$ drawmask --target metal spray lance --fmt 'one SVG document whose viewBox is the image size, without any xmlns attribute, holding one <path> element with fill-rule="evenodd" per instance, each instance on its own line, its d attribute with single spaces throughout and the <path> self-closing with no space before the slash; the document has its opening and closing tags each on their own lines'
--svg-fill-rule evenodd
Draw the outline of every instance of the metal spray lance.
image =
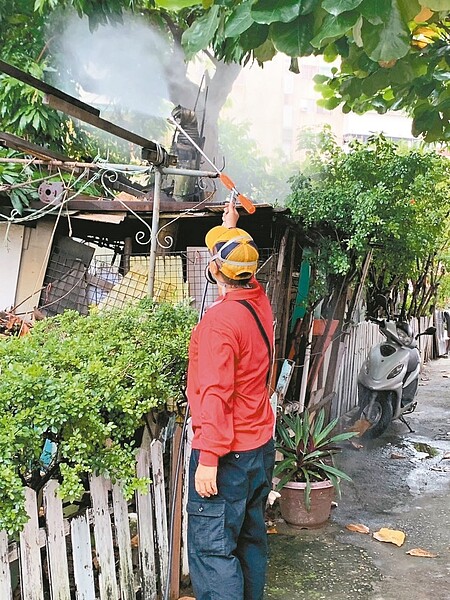
<svg viewBox="0 0 450 600">
<path fill-rule="evenodd" d="M 255 211 L 255 206 L 251 200 L 238 191 L 234 183 L 229 176 L 221 172 L 192 138 L 180 125 L 173 117 L 168 117 L 168 120 L 172 122 L 186 137 L 197 150 L 207 161 L 212 167 L 225 187 L 231 191 L 233 199 L 239 201 L 242 206 L 249 214 L 253 214 Z"/>
<path fill-rule="evenodd" d="M 174 485 L 174 492 L 171 505 L 169 527 L 169 553 L 168 568 L 166 576 L 166 583 L 163 595 L 163 600 L 169 600 L 171 588 L 170 582 L 172 571 L 173 552 L 174 520 L 175 512 L 177 483 L 180 473 L 182 461 L 183 443 L 185 439 L 190 411 L 188 402 L 183 422 L 181 440 L 178 453 L 175 472 Z M 220 171 L 203 151 L 178 123 L 170 116 L 169 119 L 186 137 L 201 154 L 213 168 L 217 173 L 221 181 L 231 192 L 229 202 L 233 204 L 239 201 L 244 209 L 250 214 L 255 213 L 255 207 L 251 200 L 239 193 L 233 181 L 225 174 Z M 200 321 L 204 312 L 208 283 L 207 279 L 204 289 L 198 323 Z"/>
</svg>

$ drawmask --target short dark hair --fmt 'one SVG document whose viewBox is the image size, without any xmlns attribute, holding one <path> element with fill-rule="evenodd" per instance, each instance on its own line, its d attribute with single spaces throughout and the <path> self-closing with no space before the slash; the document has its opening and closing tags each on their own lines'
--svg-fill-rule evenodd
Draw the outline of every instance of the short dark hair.
<svg viewBox="0 0 450 600">
<path fill-rule="evenodd" d="M 222 271 L 220 271 L 222 279 L 223 279 L 225 283 L 229 285 L 233 285 L 237 287 L 245 287 L 250 281 L 252 277 L 250 273 L 248 278 L 242 279 L 232 279 L 223 274 Z"/>
</svg>

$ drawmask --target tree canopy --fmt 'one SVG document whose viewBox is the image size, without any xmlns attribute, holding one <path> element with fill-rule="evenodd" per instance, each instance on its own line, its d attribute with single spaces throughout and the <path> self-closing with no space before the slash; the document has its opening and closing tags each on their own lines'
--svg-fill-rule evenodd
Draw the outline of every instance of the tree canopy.
<svg viewBox="0 0 450 600">
<path fill-rule="evenodd" d="M 448 265 L 450 194 L 450 167 L 448 159 L 432 151 L 406 150 L 380 136 L 370 139 L 367 143 L 353 142 L 348 153 L 339 147 L 329 132 L 324 132 L 317 144 L 310 152 L 308 167 L 292 179 L 292 192 L 288 204 L 304 228 L 313 248 L 312 258 L 317 274 L 312 303 L 326 296 L 333 289 L 345 289 L 357 281 L 360 275 L 362 263 L 369 252 L 373 252 L 368 284 L 368 306 L 378 293 L 401 297 L 408 308 L 409 316 L 422 316 L 434 304 L 440 280 Z"/>
<path fill-rule="evenodd" d="M 373 109 L 381 113 L 391 110 L 407 110 L 413 115 L 413 135 L 422 135 L 426 141 L 450 140 L 450 90 L 449 86 L 450 46 L 450 0 L 270 0 L 205 0 L 201 3 L 194 0 L 156 0 L 157 5 L 174 10 L 191 11 L 187 18 L 191 26 L 184 32 L 182 40 L 186 55 L 190 57 L 200 50 L 211 47 L 216 57 L 225 61 L 245 64 L 252 59 L 262 65 L 280 52 L 291 57 L 291 70 L 296 71 L 300 69 L 298 58 L 312 54 L 323 55 L 326 61 L 332 62 L 339 57 L 341 62 L 339 67 L 333 67 L 331 77 L 319 76 L 317 80 L 318 86 L 323 95 L 322 105 L 330 109 L 342 104 L 344 112 L 354 111 L 360 113 Z"/>
<path fill-rule="evenodd" d="M 318 103 L 330 109 L 341 105 L 343 111 L 361 113 L 373 109 L 381 113 L 391 110 L 406 110 L 413 116 L 413 133 L 429 142 L 448 141 L 450 137 L 450 0 L 261 0 L 104 0 L 97 2 L 90 0 L 35 0 L 34 5 L 26 0 L 13 0 L 1 11 L 0 26 L 4 57 L 39 77 L 52 66 L 48 58 L 50 39 L 45 34 L 46 17 L 57 9 L 74 8 L 80 16 L 88 16 L 91 30 L 101 24 L 120 21 L 125 10 L 142 15 L 169 35 L 175 44 L 182 44 L 187 58 L 191 58 L 201 50 L 207 51 L 217 66 L 226 63 L 247 64 L 250 60 L 262 65 L 280 52 L 291 57 L 291 71 L 301 70 L 301 57 L 313 54 L 323 56 L 326 61 L 340 60 L 339 66 L 333 66 L 331 76 L 316 75 L 316 84 L 323 97 Z M 64 131 L 65 122 L 35 103 L 38 94 L 32 94 L 21 107 L 9 110 L 18 93 L 10 81 L 9 87 L 2 95 L 2 106 L 7 107 L 8 120 L 4 109 L 2 117 L 17 128 L 20 135 L 28 126 L 47 135 L 62 125 L 65 143 L 72 145 L 72 151 L 86 143 L 86 139 L 78 140 L 74 130 Z M 218 111 L 214 109 L 210 121 L 217 121 Z M 225 92 L 231 84 L 227 80 Z"/>
</svg>

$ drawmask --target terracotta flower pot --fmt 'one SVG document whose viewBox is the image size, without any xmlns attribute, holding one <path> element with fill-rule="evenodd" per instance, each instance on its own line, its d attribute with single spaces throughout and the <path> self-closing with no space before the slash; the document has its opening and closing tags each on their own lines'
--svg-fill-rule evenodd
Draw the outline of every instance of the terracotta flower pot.
<svg viewBox="0 0 450 600">
<path fill-rule="evenodd" d="M 300 529 L 312 529 L 320 527 L 329 519 L 331 511 L 332 502 L 334 498 L 334 487 L 330 480 L 312 483 L 311 488 L 311 507 L 309 512 L 305 505 L 305 490 L 306 484 L 301 482 L 288 482 L 280 491 L 281 496 L 279 499 L 280 509 L 282 518 L 292 527 Z"/>
</svg>

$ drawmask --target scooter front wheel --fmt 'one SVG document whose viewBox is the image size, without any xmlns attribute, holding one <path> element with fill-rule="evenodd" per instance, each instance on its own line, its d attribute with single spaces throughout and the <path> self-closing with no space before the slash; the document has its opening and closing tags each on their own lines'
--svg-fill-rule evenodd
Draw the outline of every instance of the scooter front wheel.
<svg viewBox="0 0 450 600">
<path fill-rule="evenodd" d="M 367 439 L 372 439 L 380 436 L 385 432 L 393 418 L 393 407 L 389 398 L 376 396 L 364 405 L 361 410 L 361 419 L 366 420 L 371 424 L 364 434 L 363 437 Z"/>
</svg>

